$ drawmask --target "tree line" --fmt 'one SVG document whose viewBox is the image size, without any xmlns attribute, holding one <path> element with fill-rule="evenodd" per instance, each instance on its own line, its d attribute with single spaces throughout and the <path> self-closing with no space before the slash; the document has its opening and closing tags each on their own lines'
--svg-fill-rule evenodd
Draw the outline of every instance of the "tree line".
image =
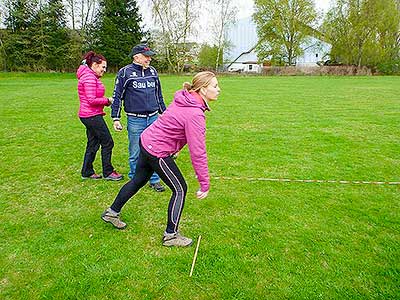
<svg viewBox="0 0 400 300">
<path fill-rule="evenodd" d="M 236 21 L 237 9 L 232 0 L 209 0 L 203 1 L 187 0 L 3 0 L 0 4 L 0 69 L 6 71 L 74 71 L 79 64 L 83 53 L 89 50 L 97 51 L 107 57 L 109 67 L 114 71 L 131 61 L 128 55 L 132 46 L 142 41 L 147 41 L 158 53 L 153 64 L 161 71 L 181 72 L 193 66 L 198 68 L 220 70 L 223 64 L 223 54 L 229 51 L 230 45 L 225 33 L 228 27 Z M 366 66 L 387 74 L 400 72 L 400 0 L 331 0 L 331 8 L 324 15 L 317 11 L 313 0 L 254 0 L 255 11 L 253 18 L 257 27 L 258 39 L 256 49 L 260 63 L 267 61 L 273 65 L 293 65 L 298 57 L 304 52 L 304 44 L 313 37 L 331 45 L 330 59 L 345 65 Z M 143 28 L 143 18 L 138 9 L 139 4 L 147 7 L 153 22 L 151 31 Z M 207 35 L 207 43 L 202 44 L 198 42 L 198 35 Z M 200 22 L 208 15 L 206 25 Z"/>
<path fill-rule="evenodd" d="M 69 0 L 65 3 L 61 0 L 6 0 L 2 8 L 4 12 L 3 21 L 5 28 L 0 30 L 0 62 L 3 70 L 12 71 L 74 71 L 81 61 L 83 53 L 89 50 L 100 51 L 108 60 L 108 64 L 113 68 L 131 61 L 127 56 L 132 46 L 140 41 L 145 35 L 140 25 L 141 17 L 138 13 L 136 1 L 132 0 L 84 0 L 80 2 Z"/>
<path fill-rule="evenodd" d="M 331 1 L 331 7 L 323 18 L 317 13 L 313 0 L 255 0 L 256 11 L 253 17 L 256 23 L 259 40 L 257 50 L 259 57 L 268 58 L 275 64 L 292 65 L 304 50 L 302 46 L 311 37 L 317 38 L 331 45 L 330 59 L 339 64 L 365 66 L 382 73 L 391 74 L 400 72 L 400 0 L 339 0 Z"/>
<path fill-rule="evenodd" d="M 222 53 L 225 45 L 223 34 L 226 25 L 233 20 L 235 9 L 230 0 L 209 0 L 201 2 L 193 0 L 144 0 L 139 4 L 147 6 L 154 20 L 154 30 L 144 30 L 137 0 L 5 0 L 0 5 L 0 69 L 4 71 L 73 71 L 80 62 L 83 54 L 90 49 L 102 54 L 107 58 L 109 69 L 114 71 L 132 60 L 127 56 L 133 45 L 145 41 L 159 53 L 153 63 L 162 71 L 181 72 L 194 61 L 206 68 L 218 69 L 222 63 Z M 213 32 L 211 39 L 212 46 L 198 44 L 194 39 L 201 29 L 197 23 L 200 10 L 213 15 L 216 22 L 209 24 L 207 29 Z"/>
</svg>

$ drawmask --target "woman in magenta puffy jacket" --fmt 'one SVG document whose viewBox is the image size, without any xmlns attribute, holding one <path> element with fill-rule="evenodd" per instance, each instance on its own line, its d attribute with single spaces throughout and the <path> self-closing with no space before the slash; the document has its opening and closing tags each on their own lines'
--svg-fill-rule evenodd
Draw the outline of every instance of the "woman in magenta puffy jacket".
<svg viewBox="0 0 400 300">
<path fill-rule="evenodd" d="M 93 168 L 93 163 L 100 145 L 101 147 L 102 168 L 104 180 L 120 180 L 124 177 L 115 171 L 111 162 L 112 151 L 114 144 L 111 134 L 103 118 L 105 114 L 104 110 L 104 106 L 108 106 L 112 103 L 113 99 L 104 97 L 105 91 L 105 87 L 99 79 L 103 76 L 107 66 L 107 62 L 105 57 L 90 50 L 84 57 L 84 61 L 77 71 L 78 85 L 78 92 L 80 103 L 79 112 L 78 114 L 81 121 L 86 127 L 87 142 L 83 165 L 81 171 L 82 179 L 102 179 L 101 175 L 96 174 Z"/>
</svg>

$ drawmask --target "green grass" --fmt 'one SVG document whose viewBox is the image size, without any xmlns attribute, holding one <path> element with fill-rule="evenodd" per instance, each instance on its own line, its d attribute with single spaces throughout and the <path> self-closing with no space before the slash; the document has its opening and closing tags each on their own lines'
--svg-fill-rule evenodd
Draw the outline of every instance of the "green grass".
<svg viewBox="0 0 400 300">
<path fill-rule="evenodd" d="M 193 196 L 198 187 L 186 148 L 177 161 L 188 182 L 189 192 L 181 222 L 182 233 L 194 238 L 203 235 L 193 277 L 188 277 L 195 248 L 171 249 L 162 247 L 159 242 L 165 226 L 169 192 L 157 194 L 146 188 L 142 190 L 123 208 L 123 220 L 129 224 L 126 230 L 118 232 L 100 220 L 99 215 L 113 200 L 123 182 L 81 181 L 80 171 L 85 143 L 84 128 L 77 117 L 78 104 L 75 77 L 71 74 L 30 74 L 0 73 L 0 116 L 3 123 L 0 129 L 0 299 L 317 299 L 400 299 L 400 185 L 372 185 L 251 181 L 245 178 L 275 178 L 341 180 L 400 181 L 400 119 L 399 96 L 400 77 L 220 77 L 221 97 L 207 114 L 207 144 L 212 181 L 209 197 L 201 202 Z M 120 133 L 112 132 L 115 142 L 113 162 L 117 170 L 128 174 L 126 131 Z M 166 102 L 170 102 L 174 93 L 188 77 L 161 76 Z M 104 77 L 108 97 L 112 93 L 114 75 Z M 242 180 L 214 179 L 219 176 L 242 177 Z M 100 160 L 98 156 L 95 167 L 100 172 Z M 106 120 L 110 123 L 108 107 Z"/>
</svg>

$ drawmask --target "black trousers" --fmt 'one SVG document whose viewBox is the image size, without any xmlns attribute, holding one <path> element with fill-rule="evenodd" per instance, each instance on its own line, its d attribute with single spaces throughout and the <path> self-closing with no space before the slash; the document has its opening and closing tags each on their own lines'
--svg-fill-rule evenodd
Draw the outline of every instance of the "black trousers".
<svg viewBox="0 0 400 300">
<path fill-rule="evenodd" d="M 108 128 L 101 114 L 96 116 L 87 118 L 80 118 L 81 122 L 85 125 L 86 129 L 87 140 L 86 151 L 85 151 L 83 164 L 81 172 L 82 176 L 88 177 L 94 174 L 93 163 L 100 146 L 101 144 L 101 150 L 102 168 L 103 176 L 106 177 L 111 174 L 114 170 L 111 161 L 112 151 L 114 144 L 112 137 Z"/>
<path fill-rule="evenodd" d="M 167 186 L 171 189 L 172 193 L 169 203 L 168 210 L 168 221 L 166 229 L 166 232 L 171 233 L 177 232 L 180 219 L 184 205 L 187 192 L 187 185 L 175 161 L 172 157 L 158 158 L 149 154 L 140 144 L 140 152 L 134 177 L 122 187 L 110 208 L 117 212 L 120 212 L 125 203 L 143 187 L 149 180 L 154 171 L 156 172 Z"/>
</svg>

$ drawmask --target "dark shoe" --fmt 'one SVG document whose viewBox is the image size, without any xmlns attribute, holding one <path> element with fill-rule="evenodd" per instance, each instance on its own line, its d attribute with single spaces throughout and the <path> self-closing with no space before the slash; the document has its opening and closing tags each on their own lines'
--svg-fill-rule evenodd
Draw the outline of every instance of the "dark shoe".
<svg viewBox="0 0 400 300">
<path fill-rule="evenodd" d="M 118 213 L 114 211 L 110 208 L 109 208 L 103 212 L 101 216 L 101 219 L 106 222 L 109 223 L 111 223 L 115 228 L 119 229 L 123 229 L 127 226 L 126 223 L 122 222 L 120 219 L 120 213 Z"/>
<path fill-rule="evenodd" d="M 105 180 L 118 181 L 123 179 L 123 175 L 118 173 L 115 171 L 114 170 L 111 174 L 104 178 Z"/>
<path fill-rule="evenodd" d="M 102 176 L 97 174 L 93 174 L 87 177 L 83 176 L 81 178 L 85 180 L 88 179 L 97 180 L 102 178 Z"/>
<path fill-rule="evenodd" d="M 153 184 L 150 183 L 149 187 L 153 189 L 157 192 L 164 192 L 165 190 L 164 186 L 160 184 L 162 183 L 158 182 Z"/>
<path fill-rule="evenodd" d="M 186 247 L 191 245 L 193 241 L 192 239 L 182 236 L 179 232 L 170 234 L 165 232 L 163 236 L 162 241 L 163 246 L 172 247 L 172 246 L 181 247 Z"/>
</svg>

